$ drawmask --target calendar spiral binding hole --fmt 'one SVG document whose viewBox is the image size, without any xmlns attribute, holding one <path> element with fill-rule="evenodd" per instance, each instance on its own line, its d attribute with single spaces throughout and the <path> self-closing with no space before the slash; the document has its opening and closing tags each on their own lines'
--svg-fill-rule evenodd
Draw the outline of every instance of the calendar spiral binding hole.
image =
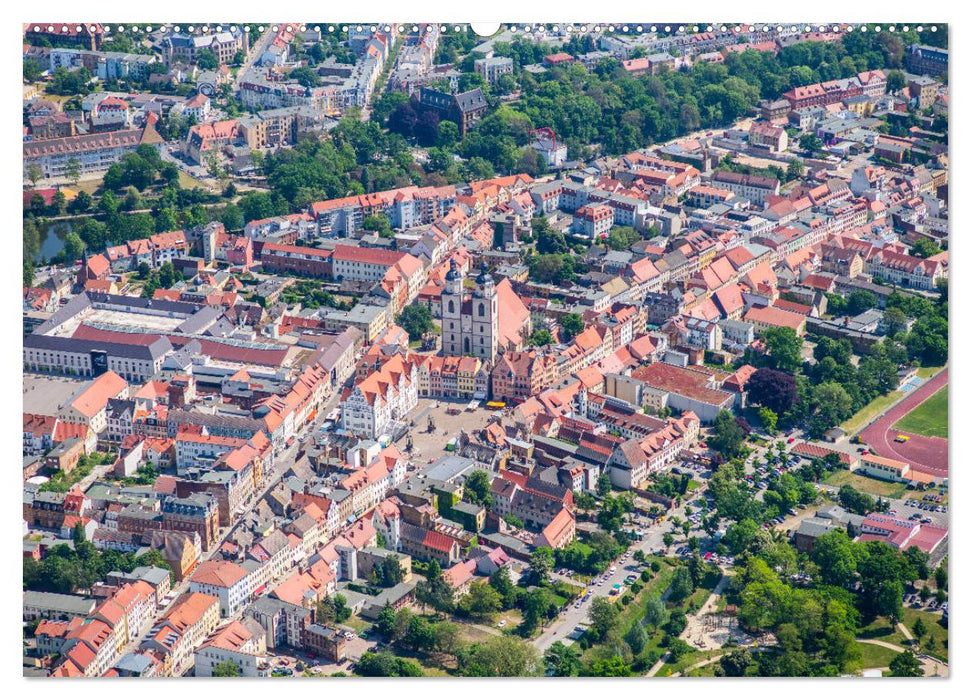
<svg viewBox="0 0 971 700">
<path fill-rule="evenodd" d="M 846 23 L 828 24 L 733 24 L 729 23 L 695 24 L 618 24 L 614 23 L 594 24 L 571 23 L 563 24 L 507 23 L 501 25 L 499 32 L 537 36 L 542 36 L 663 33 L 663 34 L 708 32 L 757 33 L 826 33 L 879 32 L 939 31 L 938 25 L 886 24 L 850 24 Z M 405 23 L 357 24 L 244 24 L 206 24 L 185 26 L 169 23 L 142 26 L 120 24 L 101 24 L 104 34 L 151 34 L 155 32 L 203 35 L 228 31 L 235 33 L 252 31 L 254 27 L 260 34 L 268 30 L 277 32 L 284 28 L 291 32 L 313 31 L 322 34 L 349 33 L 353 31 L 363 31 L 391 33 L 396 31 L 401 34 L 418 32 L 422 25 Z M 443 35 L 465 31 L 473 28 L 468 24 L 421 23 L 426 26 L 435 25 Z M 54 26 L 34 25 L 33 31 L 54 31 Z M 69 24 L 62 25 L 62 32 L 69 32 Z M 90 24 L 89 31 L 96 31 L 98 25 Z M 78 24 L 75 31 L 83 31 L 84 25 Z"/>
</svg>

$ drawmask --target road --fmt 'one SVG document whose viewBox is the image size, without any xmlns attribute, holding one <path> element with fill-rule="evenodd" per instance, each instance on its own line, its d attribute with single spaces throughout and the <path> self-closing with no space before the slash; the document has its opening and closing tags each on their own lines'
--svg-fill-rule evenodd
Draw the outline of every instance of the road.
<svg viewBox="0 0 971 700">
<path fill-rule="evenodd" d="M 619 583 L 623 586 L 623 580 L 635 570 L 640 568 L 631 555 L 623 566 L 615 561 L 616 571 L 612 574 L 608 573 L 606 582 L 596 585 L 592 583 L 588 587 L 592 594 L 590 598 L 578 607 L 571 605 L 549 625 L 541 633 L 534 643 L 541 652 L 557 641 L 566 641 L 577 625 L 589 622 L 588 613 L 594 597 L 607 595 L 612 586 Z M 645 528 L 645 537 L 640 541 L 634 543 L 628 551 L 632 555 L 636 550 L 648 554 L 665 549 L 662 535 L 673 530 L 670 521 L 674 517 L 685 518 L 686 502 L 679 507 L 672 509 L 666 516 L 664 521 Z M 694 494 L 692 501 L 703 493 L 702 489 Z"/>
<path fill-rule="evenodd" d="M 234 92 L 238 91 L 240 82 L 256 61 L 264 52 L 276 34 L 269 25 L 266 29 L 254 43 L 250 47 L 245 60 L 239 68 L 233 83 Z"/>
<path fill-rule="evenodd" d="M 267 475 L 260 490 L 254 493 L 242 512 L 236 517 L 232 525 L 221 529 L 219 538 L 210 549 L 202 553 L 199 563 L 208 561 L 235 532 L 245 520 L 247 516 L 279 482 L 286 471 L 294 462 L 294 457 L 305 437 L 313 434 L 326 417 L 339 403 L 340 392 L 336 390 L 323 409 L 318 410 L 317 418 L 294 439 L 292 444 L 275 456 L 273 466 Z M 188 590 L 189 580 L 183 580 L 171 588 L 171 603 L 157 610 L 154 617 L 136 636 L 132 638 L 122 651 L 123 654 L 135 651 L 155 623 L 164 617 L 177 598 Z"/>
</svg>

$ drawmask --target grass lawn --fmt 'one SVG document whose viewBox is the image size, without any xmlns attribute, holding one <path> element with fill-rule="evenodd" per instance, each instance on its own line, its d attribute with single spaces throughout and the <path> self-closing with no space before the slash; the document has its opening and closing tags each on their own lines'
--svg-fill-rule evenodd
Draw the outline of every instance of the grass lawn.
<svg viewBox="0 0 971 700">
<path fill-rule="evenodd" d="M 369 630 L 372 625 L 357 615 L 353 615 L 342 624 L 352 630 L 357 634 L 360 635 Z"/>
<path fill-rule="evenodd" d="M 209 187 L 208 185 L 185 172 L 180 169 L 178 175 L 179 184 L 184 189 L 200 188 L 205 191 L 208 191 Z"/>
<path fill-rule="evenodd" d="M 685 669 L 697 663 L 711 658 L 715 656 L 720 656 L 726 653 L 724 649 L 710 649 L 708 650 L 694 650 L 683 655 L 677 662 L 664 664 L 656 675 L 660 677 L 666 677 L 678 673 L 684 673 Z M 706 675 L 713 676 L 715 663 L 708 666 L 697 669 L 697 674 L 700 676 Z"/>
<path fill-rule="evenodd" d="M 929 378 L 936 374 L 943 369 L 943 366 L 930 366 L 928 367 L 921 367 L 917 369 L 917 376 L 924 378 Z"/>
<path fill-rule="evenodd" d="M 948 657 L 948 649 L 946 645 L 948 640 L 948 630 L 940 624 L 942 618 L 940 614 L 904 607 L 902 618 L 903 623 L 912 633 L 914 624 L 918 618 L 923 619 L 927 632 L 921 641 L 921 651 L 946 661 Z M 860 630 L 859 637 L 884 641 L 904 648 L 908 646 L 906 638 L 899 628 L 891 626 L 885 618 L 880 617 Z M 933 638 L 933 650 L 928 649 L 928 643 Z"/>
<path fill-rule="evenodd" d="M 946 662 L 948 658 L 948 629 L 941 624 L 942 615 L 925 611 L 905 608 L 902 622 L 913 634 L 913 626 L 918 618 L 922 618 L 927 631 L 920 644 L 921 651 L 930 655 L 941 659 Z M 934 640 L 933 649 L 928 648 L 930 638 Z"/>
<path fill-rule="evenodd" d="M 906 415 L 894 425 L 894 429 L 902 431 L 930 437 L 948 438 L 948 386 L 945 385 L 929 398 Z"/>
<path fill-rule="evenodd" d="M 901 498 L 907 490 L 906 484 L 888 482 L 853 473 L 846 470 L 839 470 L 824 479 L 823 483 L 834 486 L 840 486 L 848 484 L 861 491 L 877 496 L 888 498 Z"/>
<path fill-rule="evenodd" d="M 860 665 L 860 669 L 883 668 L 889 667 L 890 661 L 899 653 L 885 647 L 873 644 L 855 642 L 853 647 L 861 653 Z"/>
<path fill-rule="evenodd" d="M 879 396 L 864 407 L 841 425 L 842 429 L 849 435 L 855 434 L 890 407 L 894 403 L 904 395 L 903 392 L 893 391 L 883 396 Z"/>
<path fill-rule="evenodd" d="M 718 583 L 721 578 L 721 572 L 710 572 L 706 574 L 700 586 L 688 597 L 684 603 L 685 609 L 699 608 L 705 603 Z"/>
</svg>

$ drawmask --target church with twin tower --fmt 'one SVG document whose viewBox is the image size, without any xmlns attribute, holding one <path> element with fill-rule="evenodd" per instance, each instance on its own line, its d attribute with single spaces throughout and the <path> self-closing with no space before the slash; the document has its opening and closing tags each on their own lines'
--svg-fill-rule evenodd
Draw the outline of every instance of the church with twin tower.
<svg viewBox="0 0 971 700">
<path fill-rule="evenodd" d="M 470 293 L 466 293 L 463 274 L 452 259 L 442 296 L 442 350 L 445 355 L 456 356 L 471 355 L 491 364 L 495 359 L 498 347 L 498 301 L 494 282 L 484 263 Z"/>
</svg>

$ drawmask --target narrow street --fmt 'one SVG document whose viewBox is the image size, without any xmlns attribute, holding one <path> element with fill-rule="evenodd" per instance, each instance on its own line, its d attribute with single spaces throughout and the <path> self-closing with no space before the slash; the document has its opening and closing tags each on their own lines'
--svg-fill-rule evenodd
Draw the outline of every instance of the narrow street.
<svg viewBox="0 0 971 700">
<path fill-rule="evenodd" d="M 267 477 L 261 490 L 256 492 L 245 509 L 235 519 L 233 525 L 221 529 L 219 538 L 210 549 L 203 552 L 198 563 L 207 562 L 236 531 L 256 506 L 280 481 L 284 473 L 294 462 L 294 456 L 299 449 L 303 439 L 315 432 L 328 413 L 339 404 L 340 393 L 336 390 L 334 396 L 319 410 L 316 420 L 296 436 L 292 444 L 275 457 L 273 467 Z M 188 590 L 188 580 L 183 580 L 171 588 L 171 603 L 157 610 L 154 617 L 125 647 L 122 653 L 129 653 L 137 650 L 143 640 L 157 621 L 163 618 L 178 597 Z"/>
</svg>

